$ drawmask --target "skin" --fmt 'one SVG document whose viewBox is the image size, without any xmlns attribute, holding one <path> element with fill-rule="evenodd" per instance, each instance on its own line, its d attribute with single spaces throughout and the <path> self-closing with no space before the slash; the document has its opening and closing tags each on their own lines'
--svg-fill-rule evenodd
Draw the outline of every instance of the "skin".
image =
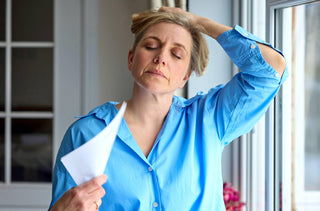
<svg viewBox="0 0 320 211">
<path fill-rule="evenodd" d="M 150 94 L 163 96 L 166 95 L 172 96 L 174 91 L 178 88 L 182 88 L 189 78 L 190 74 L 187 74 L 190 61 L 192 39 L 190 33 L 182 27 L 169 23 L 159 23 L 149 28 L 138 44 L 134 52 L 130 49 L 128 57 L 128 69 L 130 70 L 135 81 L 135 86 L 146 89 Z"/>
<path fill-rule="evenodd" d="M 190 76 L 189 66 L 191 54 L 192 39 L 190 33 L 180 26 L 170 23 L 159 23 L 149 28 L 138 44 L 134 52 L 130 49 L 128 57 L 128 67 L 134 79 L 134 84 L 132 98 L 127 101 L 128 105 L 124 117 L 133 136 L 137 142 L 146 157 L 151 150 L 156 137 L 162 126 L 165 117 L 169 110 L 174 92 L 178 88 L 182 88 L 185 84 Z"/>
<path fill-rule="evenodd" d="M 178 88 L 182 88 L 186 83 L 190 76 L 190 72 L 189 67 L 192 42 L 190 33 L 180 26 L 169 23 L 160 23 L 150 27 L 138 44 L 134 52 L 129 49 L 128 58 L 128 67 L 134 79 L 134 83 L 132 97 L 127 102 L 127 106 L 124 118 L 132 134 L 145 156 L 147 157 L 162 126 L 165 118 L 170 108 L 174 92 Z M 101 198 L 104 196 L 105 192 L 102 186 L 107 180 L 107 175 L 102 175 L 82 185 L 73 188 L 66 192 L 56 203 L 51 210 L 96 210 L 96 201 L 101 204 Z M 163 7 L 158 10 L 163 11 L 184 14 L 192 24 L 197 24 L 202 26 L 205 34 L 215 39 L 224 32 L 232 29 L 231 27 L 223 25 L 209 19 L 190 13 L 178 8 Z M 266 62 L 270 65 L 282 76 L 286 65 L 283 57 L 277 52 L 271 48 L 262 44 L 257 44 Z M 121 103 L 115 106 L 120 109 Z"/>
<path fill-rule="evenodd" d="M 105 194 L 105 190 L 102 186 L 106 181 L 108 176 L 104 175 L 100 176 L 95 178 L 86 183 L 70 189 L 57 201 L 51 209 L 51 211 L 77 210 L 78 211 L 90 211 L 97 210 L 97 206 L 96 203 L 100 206 L 102 202 L 101 199 Z"/>
</svg>

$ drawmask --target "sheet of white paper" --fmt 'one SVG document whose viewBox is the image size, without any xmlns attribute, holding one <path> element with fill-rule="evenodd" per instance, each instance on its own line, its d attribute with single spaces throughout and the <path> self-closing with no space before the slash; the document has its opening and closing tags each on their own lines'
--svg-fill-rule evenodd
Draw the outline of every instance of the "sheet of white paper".
<svg viewBox="0 0 320 211">
<path fill-rule="evenodd" d="M 126 102 L 123 102 L 122 106 L 117 114 L 107 127 L 90 140 L 78 148 L 62 157 L 61 160 L 64 165 L 76 183 L 78 185 L 79 185 L 88 181 L 95 177 L 99 176 L 103 174 L 112 149 L 113 144 L 123 117 L 126 107 Z"/>
</svg>

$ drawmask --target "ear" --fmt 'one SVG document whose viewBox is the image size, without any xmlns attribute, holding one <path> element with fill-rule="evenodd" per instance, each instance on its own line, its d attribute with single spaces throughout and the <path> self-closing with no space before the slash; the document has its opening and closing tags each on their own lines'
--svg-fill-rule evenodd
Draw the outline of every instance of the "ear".
<svg viewBox="0 0 320 211">
<path fill-rule="evenodd" d="M 189 70 L 188 71 L 182 80 L 180 85 L 179 88 L 183 88 L 190 77 L 192 72 L 193 71 Z"/>
<path fill-rule="evenodd" d="M 134 56 L 133 53 L 133 49 L 130 49 L 128 55 L 128 68 L 131 72 L 132 69 L 133 57 Z"/>
</svg>

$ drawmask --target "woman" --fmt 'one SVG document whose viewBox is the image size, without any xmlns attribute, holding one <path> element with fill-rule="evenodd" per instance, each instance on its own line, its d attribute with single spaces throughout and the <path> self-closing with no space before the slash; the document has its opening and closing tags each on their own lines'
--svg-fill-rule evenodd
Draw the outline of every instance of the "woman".
<svg viewBox="0 0 320 211">
<path fill-rule="evenodd" d="M 132 97 L 127 102 L 127 108 L 106 169 L 105 174 L 77 187 L 60 161 L 61 157 L 89 140 L 109 123 L 116 114 L 122 104 L 114 102 L 109 102 L 97 108 L 73 124 L 66 133 L 58 154 L 54 172 L 53 187 L 52 210 L 94 210 L 98 209 L 107 210 L 225 210 L 222 195 L 221 157 L 224 147 L 235 138 L 249 131 L 264 113 L 287 75 L 285 71 L 285 62 L 281 54 L 266 43 L 250 34 L 237 25 L 234 29 L 177 8 L 161 8 L 159 12 L 148 12 L 133 16 L 132 31 L 135 35 L 135 42 L 128 55 L 128 67 L 134 79 Z M 174 96 L 174 91 L 184 86 L 193 70 L 200 76 L 207 65 L 208 53 L 206 45 L 200 31 L 217 40 L 241 71 L 226 85 L 213 88 L 206 94 L 200 94 L 188 100 Z"/>
</svg>

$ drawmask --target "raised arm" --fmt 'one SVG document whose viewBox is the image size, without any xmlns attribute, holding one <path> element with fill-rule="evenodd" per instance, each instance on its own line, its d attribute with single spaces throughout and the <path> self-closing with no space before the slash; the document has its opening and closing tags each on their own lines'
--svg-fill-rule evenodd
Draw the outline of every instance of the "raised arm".
<svg viewBox="0 0 320 211">
<path fill-rule="evenodd" d="M 175 13 L 179 13 L 185 15 L 189 19 L 192 24 L 199 25 L 203 28 L 202 32 L 215 39 L 225 32 L 232 29 L 231 27 L 218 23 L 210 19 L 191 13 L 183 10 L 179 8 L 165 7 L 161 7 L 158 11 L 163 11 Z M 258 43 L 259 48 L 263 57 L 268 64 L 272 67 L 282 76 L 283 73 L 286 65 L 285 60 L 282 55 L 281 55 L 276 51 L 270 47 L 266 45 Z"/>
</svg>

